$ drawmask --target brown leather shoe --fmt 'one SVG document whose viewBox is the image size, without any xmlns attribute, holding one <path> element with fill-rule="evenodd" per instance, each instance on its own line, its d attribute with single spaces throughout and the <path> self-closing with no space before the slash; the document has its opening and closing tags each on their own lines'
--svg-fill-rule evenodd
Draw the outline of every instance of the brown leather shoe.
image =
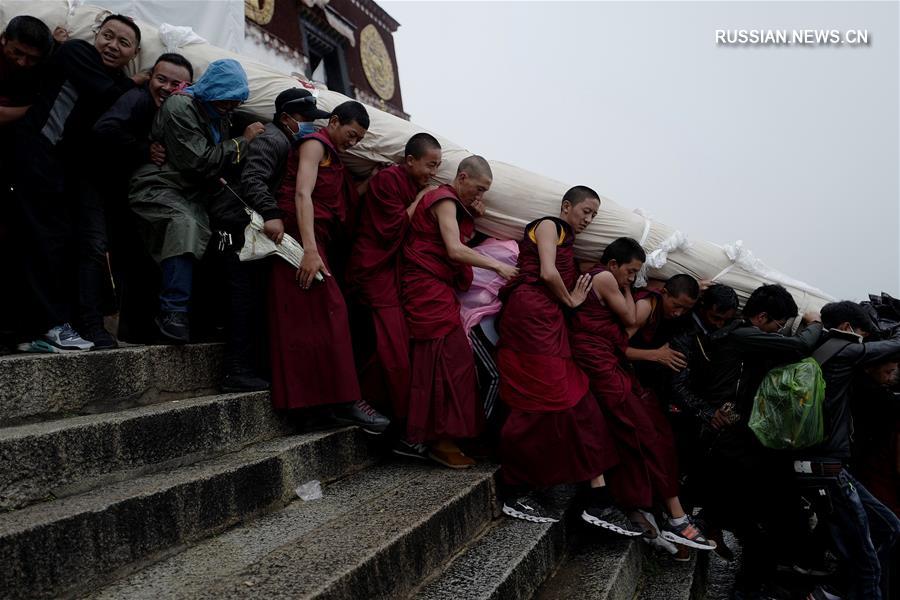
<svg viewBox="0 0 900 600">
<path fill-rule="evenodd" d="M 475 465 L 476 461 L 466 455 L 457 449 L 456 451 L 448 451 L 435 447 L 431 447 L 428 452 L 429 458 L 447 467 L 457 469 L 462 469 L 471 467 Z"/>
</svg>

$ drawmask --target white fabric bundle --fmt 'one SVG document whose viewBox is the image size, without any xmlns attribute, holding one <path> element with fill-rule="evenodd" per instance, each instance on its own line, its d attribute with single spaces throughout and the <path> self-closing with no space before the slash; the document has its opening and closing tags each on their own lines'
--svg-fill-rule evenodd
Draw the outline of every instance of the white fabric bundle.
<svg viewBox="0 0 900 600">
<path fill-rule="evenodd" d="M 687 242 L 687 236 L 680 231 L 624 208 L 607 198 L 603 198 L 599 215 L 587 230 L 578 236 L 576 252 L 579 257 L 596 261 L 607 244 L 618 237 L 627 236 L 640 240 L 654 262 L 648 265 L 648 276 L 663 278 L 679 273 L 687 273 L 699 279 L 711 279 L 732 286 L 743 299 L 762 283 L 781 283 L 793 294 L 801 311 L 817 310 L 832 298 L 820 290 L 765 266 L 739 243 L 723 247 L 704 241 Z M 486 196 L 487 214 L 477 222 L 479 231 L 501 239 L 520 239 L 525 224 L 539 217 L 558 214 L 561 197 L 571 185 L 540 176 L 499 161 L 490 161 L 494 175 L 493 186 Z M 182 44 L 176 49 L 192 61 L 198 77 L 213 59 L 234 58 L 242 63 L 248 75 L 251 96 L 243 108 L 263 118 L 271 118 L 275 98 L 282 90 L 299 85 L 296 78 L 203 42 Z M 345 161 L 354 173 L 365 176 L 376 164 L 400 161 L 408 138 L 425 129 L 369 106 L 371 125 L 363 141 L 351 150 Z M 3 25 L 16 14 L 31 14 L 44 20 L 51 28 L 66 23 L 73 37 L 92 39 L 92 31 L 103 15 L 103 10 L 90 5 L 76 6 L 72 16 L 68 16 L 70 2 L 53 0 L 42 1 L 0 0 L 0 21 Z M 435 134 L 443 146 L 443 162 L 437 178 L 441 184 L 452 180 L 459 161 L 470 155 L 470 151 L 442 136 Z M 141 53 L 135 68 L 147 68 L 167 49 L 155 27 L 141 22 L 143 37 Z M 329 111 L 348 98 L 329 90 L 319 90 L 319 107 Z M 171 20 L 182 26 L 190 23 L 178 23 L 177 3 L 171 3 Z"/>
</svg>

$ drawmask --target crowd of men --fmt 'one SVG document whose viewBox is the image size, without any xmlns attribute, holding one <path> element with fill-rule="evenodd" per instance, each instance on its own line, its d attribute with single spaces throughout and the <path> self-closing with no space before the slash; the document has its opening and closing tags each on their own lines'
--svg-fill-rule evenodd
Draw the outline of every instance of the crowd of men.
<svg viewBox="0 0 900 600">
<path fill-rule="evenodd" d="M 561 199 L 560 212 L 528 223 L 515 252 L 502 257 L 474 230 L 493 180 L 489 163 L 478 155 L 463 159 L 451 184 L 431 186 L 442 159 L 440 142 L 423 132 L 407 142 L 403 160 L 357 181 L 341 160 L 366 134 L 370 121 L 365 106 L 350 100 L 325 113 L 307 89 L 288 88 L 276 97 L 272 122 L 235 126 L 250 92 L 244 70 L 236 60 L 215 60 L 196 81 L 191 63 L 179 54 L 161 54 L 149 72 L 127 77 L 123 68 L 140 52 L 141 30 L 130 18 L 112 14 L 100 24 L 93 42 L 68 39 L 31 16 L 14 17 L 0 38 L 0 111 L 3 269 L 8 281 L 22 282 L 4 300 L 2 329 L 24 353 L 113 349 L 121 341 L 186 343 L 225 327 L 227 392 L 271 389 L 272 404 L 308 424 L 357 424 L 370 433 L 391 436 L 395 453 L 459 469 L 475 465 L 479 437 L 497 450 L 504 514 L 538 524 L 560 518 L 543 500 L 546 489 L 575 484 L 578 515 L 587 526 L 644 539 L 684 561 L 692 548 L 732 558 L 721 531 L 735 532 L 743 553 L 735 598 L 889 598 L 894 545 L 900 533 L 896 391 L 900 330 L 888 331 L 860 304 L 840 301 L 803 316 L 787 289 L 773 283 L 756 289 L 741 307 L 734 289 L 681 274 L 642 289 L 633 287 L 647 257 L 634 239 L 617 238 L 591 263 L 575 261 L 574 240 L 603 209 L 598 194 L 586 186 L 571 187 Z M 817 360 L 825 381 L 824 437 L 813 446 L 778 451 L 762 445 L 748 424 L 758 389 L 770 370 L 811 356 Z M 263 234 L 277 245 L 292 237 L 304 248 L 298 268 L 279 257 L 243 262 L 238 258 L 249 219 L 247 207 L 261 216 Z M 474 283 L 492 291 L 473 319 L 459 299 Z M 801 577 L 799 587 L 785 589 L 784 572 Z M 106 329 L 112 314 L 120 316 L 116 332 Z"/>
</svg>

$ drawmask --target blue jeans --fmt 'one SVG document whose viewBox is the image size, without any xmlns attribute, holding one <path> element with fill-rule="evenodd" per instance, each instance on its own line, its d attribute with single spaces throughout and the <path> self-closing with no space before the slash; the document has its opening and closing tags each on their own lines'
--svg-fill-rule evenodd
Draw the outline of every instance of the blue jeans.
<svg viewBox="0 0 900 600">
<path fill-rule="evenodd" d="M 900 520 L 849 473 L 844 469 L 831 482 L 830 488 L 833 511 L 829 523 L 830 528 L 837 550 L 846 563 L 851 577 L 849 597 L 870 600 L 887 599 L 886 593 L 892 548 L 900 535 Z"/>
<path fill-rule="evenodd" d="M 162 283 L 160 295 L 160 311 L 165 312 L 188 312 L 188 307 L 192 292 L 194 258 L 188 254 L 172 257 L 163 260 L 160 264 L 162 272 Z"/>
</svg>

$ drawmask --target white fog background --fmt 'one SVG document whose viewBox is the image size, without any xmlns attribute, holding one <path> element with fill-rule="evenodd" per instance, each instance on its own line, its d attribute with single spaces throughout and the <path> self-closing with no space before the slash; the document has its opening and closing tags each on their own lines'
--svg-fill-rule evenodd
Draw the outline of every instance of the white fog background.
<svg viewBox="0 0 900 600">
<path fill-rule="evenodd" d="M 413 121 L 487 157 L 502 160 L 572 184 L 587 184 L 626 207 L 643 209 L 692 237 L 722 244 L 740 240 L 769 265 L 838 297 L 857 299 L 882 290 L 900 296 L 900 47 L 898 2 L 570 2 L 378 1 L 401 25 L 395 37 L 404 107 Z M 716 46 L 715 29 L 868 29 L 870 46 L 808 47 Z"/>
</svg>

